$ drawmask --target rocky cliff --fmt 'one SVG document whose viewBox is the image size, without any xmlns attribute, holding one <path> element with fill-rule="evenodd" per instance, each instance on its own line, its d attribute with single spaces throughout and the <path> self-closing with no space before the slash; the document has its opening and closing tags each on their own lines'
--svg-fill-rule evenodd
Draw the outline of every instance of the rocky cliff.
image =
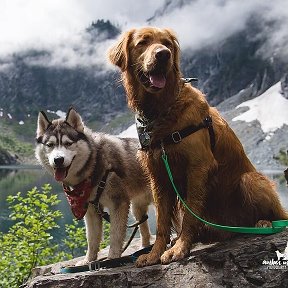
<svg viewBox="0 0 288 288">
<path fill-rule="evenodd" d="M 24 286 L 26 288 L 52 288 L 68 287 L 73 288 L 110 287 L 115 287 L 119 288 L 123 287 L 174 287 L 172 288 L 181 287 L 250 287 L 288 287 L 288 263 L 285 259 L 279 261 L 276 255 L 276 249 L 280 252 L 284 251 L 287 243 L 288 235 L 288 230 L 278 234 L 266 236 L 242 236 L 231 241 L 206 245 L 199 244 L 191 250 L 190 256 L 179 262 L 172 263 L 168 265 L 158 265 L 142 268 L 136 268 L 131 264 L 122 267 L 91 272 L 86 272 L 71 274 L 59 274 L 59 267 L 66 263 L 59 263 L 53 266 L 37 268 L 37 276 Z"/>
</svg>

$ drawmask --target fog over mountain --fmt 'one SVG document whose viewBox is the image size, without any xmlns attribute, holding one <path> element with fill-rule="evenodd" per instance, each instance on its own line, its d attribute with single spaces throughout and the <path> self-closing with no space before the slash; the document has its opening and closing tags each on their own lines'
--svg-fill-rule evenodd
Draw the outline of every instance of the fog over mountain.
<svg viewBox="0 0 288 288">
<path fill-rule="evenodd" d="M 284 0 L 269 1 L 265 0 L 244 1 L 240 0 L 173 0 L 142 1 L 124 0 L 120 1 L 66 0 L 59 1 L 55 0 L 15 0 L 13 1 L 1 1 L 0 6 L 0 54 L 1 59 L 6 58 L 8 63 L 10 55 L 28 50 L 44 50 L 49 51 L 51 55 L 50 59 L 44 58 L 41 64 L 41 57 L 36 64 L 70 67 L 96 65 L 100 62 L 105 66 L 106 60 L 102 53 L 111 43 L 99 38 L 92 42 L 90 37 L 84 30 L 94 21 L 101 19 L 110 20 L 112 24 L 123 30 L 148 24 L 163 27 L 169 27 L 175 30 L 180 40 L 181 47 L 194 51 L 210 45 L 217 45 L 238 32 L 248 28 L 252 16 L 263 24 L 263 30 L 253 37 L 266 38 L 260 51 L 265 57 L 271 57 L 274 53 L 281 54 L 287 58 L 288 38 L 287 34 L 288 18 L 288 2 Z M 35 60 L 30 63 L 35 64 Z"/>
<path fill-rule="evenodd" d="M 121 32 L 131 28 L 146 25 L 169 27 L 178 34 L 181 50 L 181 69 L 185 77 L 193 76 L 199 79 L 197 86 L 205 93 L 210 105 L 220 105 L 223 112 L 230 119 L 235 118 L 226 111 L 233 111 L 237 105 L 260 95 L 278 82 L 282 85 L 282 92 L 287 94 L 288 38 L 288 1 L 249 0 L 157 0 L 137 1 L 129 0 L 115 1 L 85 0 L 81 1 L 73 0 L 16 0 L 0 2 L 0 120 L 21 122 L 24 127 L 29 119 L 34 123 L 39 110 L 65 111 L 73 104 L 87 122 L 94 123 L 96 127 L 104 127 L 119 117 L 125 118 L 119 127 L 115 125 L 107 131 L 117 133 L 130 125 L 133 119 L 127 112 L 127 105 L 118 70 L 108 63 L 106 55 L 108 47 L 114 42 Z M 235 129 L 245 129 L 239 126 L 234 123 Z M 243 125 L 248 125 L 236 120 Z"/>
</svg>

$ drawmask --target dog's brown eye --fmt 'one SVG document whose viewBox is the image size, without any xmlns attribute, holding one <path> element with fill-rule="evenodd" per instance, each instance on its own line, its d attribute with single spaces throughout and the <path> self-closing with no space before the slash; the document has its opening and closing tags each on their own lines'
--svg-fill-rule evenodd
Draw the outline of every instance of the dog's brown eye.
<svg viewBox="0 0 288 288">
<path fill-rule="evenodd" d="M 170 41 L 166 40 L 161 43 L 168 48 L 172 47 L 172 43 Z"/>
<path fill-rule="evenodd" d="M 143 40 L 138 41 L 136 45 L 137 46 L 141 46 L 146 45 L 148 41 L 145 39 L 141 39 Z"/>
<path fill-rule="evenodd" d="M 49 142 L 45 144 L 48 148 L 53 148 L 54 147 L 54 143 L 50 142 Z"/>
<path fill-rule="evenodd" d="M 63 144 L 65 145 L 64 146 L 68 147 L 72 145 L 74 143 L 72 142 L 67 142 Z"/>
</svg>

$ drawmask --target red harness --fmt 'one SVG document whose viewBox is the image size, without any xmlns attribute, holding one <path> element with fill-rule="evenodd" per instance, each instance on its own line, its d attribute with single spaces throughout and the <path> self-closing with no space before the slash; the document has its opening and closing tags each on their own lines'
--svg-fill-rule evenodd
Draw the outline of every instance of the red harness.
<svg viewBox="0 0 288 288">
<path fill-rule="evenodd" d="M 87 211 L 89 203 L 88 204 L 88 199 L 92 190 L 93 187 L 90 179 L 82 182 L 78 184 L 72 189 L 64 184 L 62 184 L 65 195 L 73 213 L 77 220 L 81 220 L 85 215 Z"/>
</svg>

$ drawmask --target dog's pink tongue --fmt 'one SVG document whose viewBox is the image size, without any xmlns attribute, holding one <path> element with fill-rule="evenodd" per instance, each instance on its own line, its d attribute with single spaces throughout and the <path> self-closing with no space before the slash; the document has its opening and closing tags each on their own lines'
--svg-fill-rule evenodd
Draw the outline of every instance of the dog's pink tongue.
<svg viewBox="0 0 288 288">
<path fill-rule="evenodd" d="M 164 75 L 158 74 L 160 75 L 151 75 L 150 74 L 149 79 L 153 86 L 157 87 L 158 88 L 164 88 L 166 84 L 166 79 Z"/>
<path fill-rule="evenodd" d="M 54 172 L 54 177 L 56 181 L 63 181 L 66 177 L 66 168 L 56 168 Z"/>
</svg>

